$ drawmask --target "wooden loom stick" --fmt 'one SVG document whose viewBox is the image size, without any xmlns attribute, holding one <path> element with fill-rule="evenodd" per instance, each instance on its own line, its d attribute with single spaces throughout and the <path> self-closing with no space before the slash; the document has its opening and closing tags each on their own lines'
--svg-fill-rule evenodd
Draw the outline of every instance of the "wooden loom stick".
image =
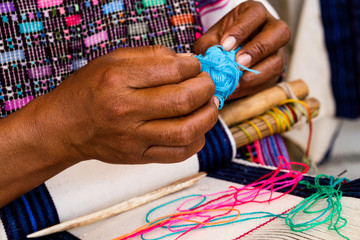
<svg viewBox="0 0 360 240">
<path fill-rule="evenodd" d="M 82 226 L 102 220 L 121 213 L 135 208 L 170 194 L 184 189 L 192 186 L 207 175 L 205 172 L 201 172 L 186 178 L 184 178 L 164 187 L 138 197 L 136 197 L 113 206 L 72 220 L 64 222 L 28 235 L 27 238 L 31 238 L 40 237 L 63 231 L 73 228 Z"/>
<path fill-rule="evenodd" d="M 224 107 L 219 113 L 222 118 L 227 126 L 232 126 L 243 121 L 260 115 L 266 112 L 270 108 L 275 106 L 282 101 L 286 100 L 288 97 L 284 90 L 278 86 L 274 86 L 274 87 L 267 89 L 252 96 L 236 101 L 224 106 Z M 295 95 L 300 99 L 304 99 L 308 94 L 308 88 L 306 84 L 303 80 L 297 80 L 288 82 L 288 84 Z"/>
<path fill-rule="evenodd" d="M 244 131 L 241 130 L 241 128 L 245 129 L 245 130 L 251 137 L 253 141 L 259 140 L 259 135 L 251 124 L 245 122 L 240 124 L 240 128 L 237 126 L 231 127 L 230 130 L 235 140 L 236 148 L 241 147 L 250 143 L 250 139 L 249 138 Z M 251 121 L 260 131 L 263 137 L 271 135 L 270 130 L 266 123 L 260 119 L 256 118 L 251 120 Z M 320 103 L 317 99 L 313 98 L 309 98 L 304 101 L 308 106 L 312 115 L 320 109 Z M 261 116 L 266 119 L 271 126 L 275 133 L 281 133 L 277 127 L 275 119 L 271 115 L 266 113 Z"/>
</svg>

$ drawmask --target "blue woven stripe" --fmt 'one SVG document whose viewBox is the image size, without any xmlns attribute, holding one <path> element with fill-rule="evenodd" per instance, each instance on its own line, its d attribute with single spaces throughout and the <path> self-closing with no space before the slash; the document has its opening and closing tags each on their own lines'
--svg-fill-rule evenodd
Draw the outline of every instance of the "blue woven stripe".
<svg viewBox="0 0 360 240">
<path fill-rule="evenodd" d="M 18 222 L 16 218 L 12 216 L 16 215 L 16 214 L 12 212 L 11 208 L 9 205 L 0 209 L 0 213 L 1 219 L 5 229 L 6 234 L 9 240 L 10 239 L 20 239 L 18 231 L 16 231 Z M 12 231 L 12 229 L 15 229 L 15 231 Z"/>
<path fill-rule="evenodd" d="M 29 203 L 25 197 L 26 196 L 21 196 L 21 200 L 22 200 L 28 214 L 32 228 L 32 232 L 33 230 L 34 232 L 38 230 L 36 223 L 36 221 L 33 213 L 29 204 Z"/>
<path fill-rule="evenodd" d="M 15 240 L 26 239 L 26 235 L 33 232 L 53 225 L 59 223 L 59 218 L 56 209 L 49 193 L 45 185 L 43 184 L 0 209 L 0 216 L 4 226 L 8 239 Z M 68 233 L 59 233 L 46 238 L 47 239 L 62 239 L 66 240 L 75 239 L 79 239 Z"/>
<path fill-rule="evenodd" d="M 37 194 L 35 193 L 39 190 L 35 189 L 34 190 L 28 193 L 29 201 L 31 201 L 34 209 L 33 210 L 35 216 L 34 217 L 39 220 L 37 220 L 38 225 L 36 226 L 40 229 L 42 229 L 51 224 L 47 224 L 48 214 L 46 214 L 46 212 L 42 203 L 41 197 Z"/>
<path fill-rule="evenodd" d="M 358 55 L 354 41 L 355 40 L 360 29 L 352 29 L 354 20 L 352 18 L 360 16 L 351 14 L 351 8 L 353 10 L 352 1 L 344 0 L 321 0 L 322 19 L 325 33 L 325 39 L 330 61 L 331 71 L 331 80 L 332 88 L 336 104 L 336 112 L 337 116 L 352 118 L 358 117 L 360 114 L 360 91 L 359 76 L 357 68 L 360 66 L 356 64 L 356 55 Z M 355 27 L 360 28 L 357 24 Z"/>
<path fill-rule="evenodd" d="M 212 161 L 212 167 L 217 166 L 220 164 L 222 157 L 221 148 L 221 142 L 218 141 L 216 137 L 217 133 L 216 131 L 209 131 L 207 135 L 206 141 L 210 143 L 211 143 L 212 147 L 213 156 Z"/>
<path fill-rule="evenodd" d="M 198 154 L 200 169 L 202 171 L 210 172 L 227 163 L 232 159 L 233 152 L 230 139 L 227 135 L 225 130 L 219 120 L 216 125 L 205 135 L 206 143 L 204 147 Z"/>
</svg>

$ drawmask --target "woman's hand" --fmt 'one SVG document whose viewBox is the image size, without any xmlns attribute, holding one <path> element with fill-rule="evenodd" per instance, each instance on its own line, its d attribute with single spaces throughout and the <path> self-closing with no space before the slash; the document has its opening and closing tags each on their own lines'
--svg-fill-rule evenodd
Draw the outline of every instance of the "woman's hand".
<svg viewBox="0 0 360 240">
<path fill-rule="evenodd" d="M 166 47 L 155 46 L 151 47 L 120 49 L 94 60 L 68 78 L 44 100 L 54 103 L 57 110 L 56 117 L 50 116 L 55 124 L 52 128 L 57 129 L 58 137 L 69 154 L 68 159 L 84 160 L 94 158 L 111 163 L 135 164 L 142 163 L 169 163 L 182 161 L 201 150 L 205 142 L 204 135 L 217 122 L 217 108 L 214 95 L 214 84 L 207 73 L 200 73 L 200 62 L 194 57 L 178 55 Z"/>
<path fill-rule="evenodd" d="M 0 207 L 37 186 L 67 168 L 83 160 L 96 159 L 111 163 L 131 164 L 144 163 L 170 163 L 182 161 L 201 150 L 205 142 L 204 134 L 217 122 L 218 101 L 214 96 L 214 85 L 208 73 L 200 73 L 200 63 L 195 57 L 177 55 L 166 47 L 151 47 L 120 49 L 94 60 L 68 78 L 52 92 L 37 98 L 20 110 L 0 120 L 0 165 Z"/>
<path fill-rule="evenodd" d="M 202 37 L 198 39 L 194 46 L 196 54 L 204 54 L 208 48 L 214 45 L 222 45 L 227 51 L 243 46 L 236 56 L 236 61 L 243 66 L 251 68 L 260 72 L 260 74 L 256 74 L 249 72 L 244 72 L 235 91 L 229 98 L 236 98 L 253 94 L 271 86 L 276 82 L 283 69 L 285 60 L 283 47 L 289 40 L 291 35 L 288 27 L 284 22 L 273 17 L 260 2 L 248 1 L 239 5 L 226 15 L 203 35 Z"/>
</svg>

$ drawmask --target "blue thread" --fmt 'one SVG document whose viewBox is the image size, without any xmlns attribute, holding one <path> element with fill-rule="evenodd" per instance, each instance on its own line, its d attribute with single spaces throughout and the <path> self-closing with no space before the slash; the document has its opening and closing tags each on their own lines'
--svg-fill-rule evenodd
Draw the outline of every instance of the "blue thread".
<svg viewBox="0 0 360 240">
<path fill-rule="evenodd" d="M 28 214 L 31 224 L 33 229 L 32 230 L 36 232 L 38 230 L 35 218 L 32 211 L 30 206 L 25 196 L 23 196 L 25 195 L 21 196 L 21 198 L 24 204 Z"/>
<path fill-rule="evenodd" d="M 215 95 L 219 100 L 219 110 L 223 107 L 224 102 L 227 98 L 227 97 L 233 93 L 237 85 L 239 80 L 243 73 L 244 72 L 239 69 L 239 65 L 242 69 L 258 74 L 259 72 L 245 67 L 235 62 L 235 56 L 240 47 L 238 49 L 227 52 L 222 46 L 218 45 L 209 48 L 206 52 L 205 56 L 201 55 L 196 56 L 201 63 L 201 70 L 209 73 L 215 85 Z"/>
</svg>

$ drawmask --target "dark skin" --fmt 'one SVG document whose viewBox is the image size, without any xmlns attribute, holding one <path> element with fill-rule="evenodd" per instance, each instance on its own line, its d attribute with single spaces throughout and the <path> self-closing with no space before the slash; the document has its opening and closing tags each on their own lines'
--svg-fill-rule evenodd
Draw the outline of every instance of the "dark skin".
<svg viewBox="0 0 360 240">
<path fill-rule="evenodd" d="M 256 74 L 249 72 L 245 72 L 239 81 L 239 85 L 229 99 L 234 99 L 256 93 L 274 85 L 278 79 L 283 69 L 285 61 L 284 46 L 290 39 L 290 31 L 286 23 L 273 17 L 260 2 L 248 1 L 239 5 L 226 15 L 204 34 L 201 38 L 196 41 L 194 48 L 196 54 L 204 54 L 209 47 L 216 45 L 221 45 L 227 50 L 233 50 L 243 45 L 241 49 L 236 55 L 236 61 L 243 66 L 251 68 L 260 72 L 260 74 Z"/>
<path fill-rule="evenodd" d="M 94 159 L 109 163 L 118 164 L 171 163 L 184 160 L 201 150 L 205 143 L 204 134 L 212 128 L 218 117 L 218 101 L 214 96 L 214 85 L 208 73 L 200 73 L 200 62 L 192 56 L 176 54 L 164 46 L 119 49 L 94 60 L 73 74 L 52 92 L 37 98 L 20 110 L 0 120 L 0 151 L 2 155 L 0 159 L 0 207 L 29 191 L 58 173 L 82 161 Z M 225 38 L 232 36 L 236 39 L 231 49 L 241 44 L 246 43 L 238 55 L 245 53 L 252 57 L 245 65 L 261 72 L 258 76 L 247 72 L 240 80 L 240 86 L 232 97 L 236 98 L 256 92 L 273 84 L 283 66 L 281 48 L 288 40 L 290 35 L 282 23 L 275 19 L 258 3 L 250 2 L 240 5 L 221 20 L 195 43 L 196 53 L 204 53 L 208 47 L 218 44 L 224 45 Z"/>
</svg>

